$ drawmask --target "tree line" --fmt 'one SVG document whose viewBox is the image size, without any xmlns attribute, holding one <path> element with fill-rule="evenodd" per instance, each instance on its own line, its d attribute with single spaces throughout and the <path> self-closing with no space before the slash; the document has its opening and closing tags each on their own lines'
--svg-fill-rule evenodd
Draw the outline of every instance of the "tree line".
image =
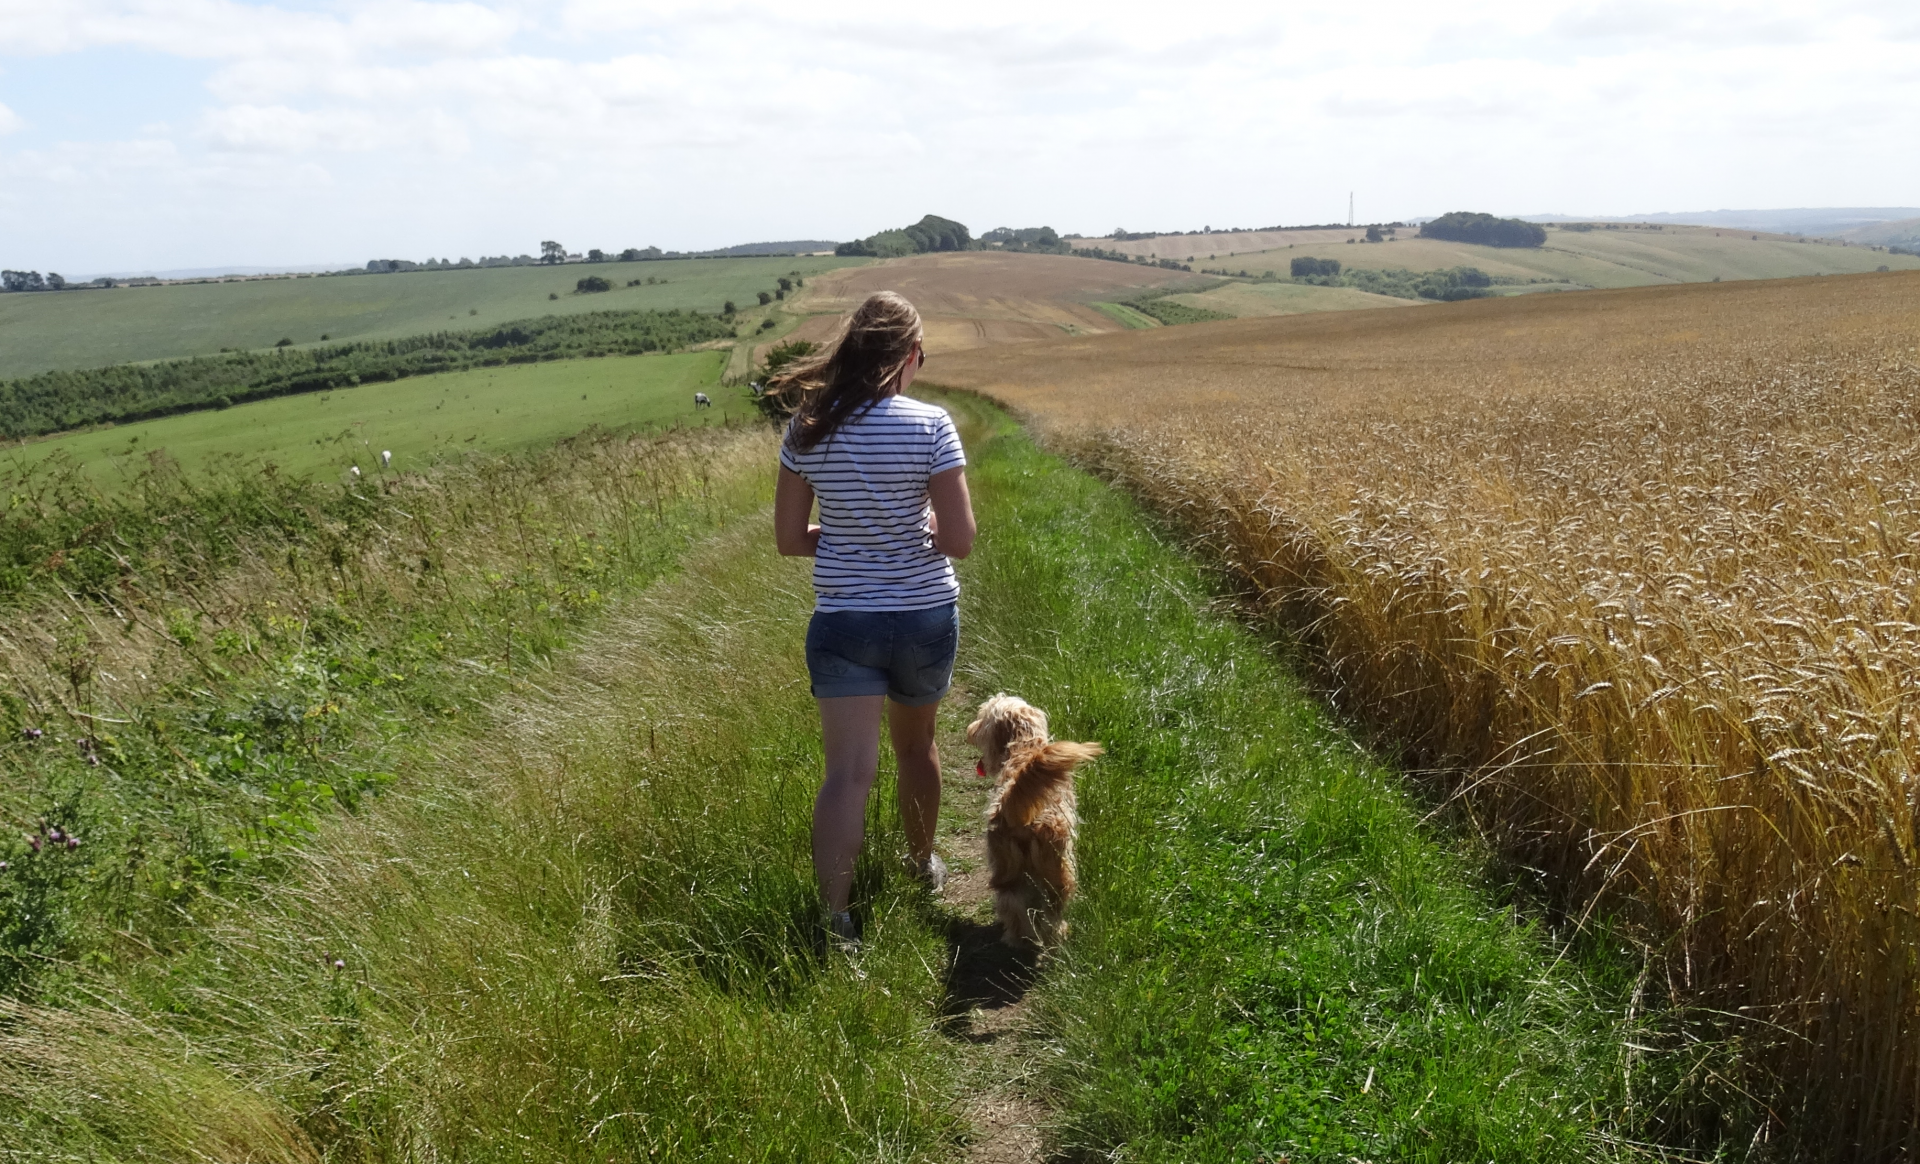
<svg viewBox="0 0 1920 1164">
<path fill-rule="evenodd" d="M 286 347 L 261 352 L 235 352 L 141 365 L 125 364 L 86 370 L 56 371 L 0 382 L 0 438 L 17 439 L 103 423 L 118 423 L 275 397 L 468 368 L 569 358 L 669 351 L 735 334 L 731 323 L 718 317 L 674 309 L 667 311 L 613 311 L 525 320 L 486 330 L 435 333 L 395 340 L 353 342 L 309 349 Z"/>
<path fill-rule="evenodd" d="M 976 248 L 966 225 L 930 214 L 913 225 L 898 229 L 882 231 L 865 239 L 841 243 L 835 249 L 836 256 L 893 257 L 919 253 L 960 251 Z"/>
<path fill-rule="evenodd" d="M 1540 225 L 1513 218 L 1500 218 L 1484 213 L 1457 211 L 1445 214 L 1422 225 L 1420 236 L 1494 247 L 1522 248 L 1544 246 L 1547 232 Z"/>
</svg>

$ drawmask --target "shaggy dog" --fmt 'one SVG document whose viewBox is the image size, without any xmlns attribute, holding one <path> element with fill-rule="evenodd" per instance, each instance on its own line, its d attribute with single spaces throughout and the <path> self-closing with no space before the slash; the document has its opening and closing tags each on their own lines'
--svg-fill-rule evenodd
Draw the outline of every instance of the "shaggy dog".
<svg viewBox="0 0 1920 1164">
<path fill-rule="evenodd" d="M 994 892 L 995 912 L 1007 944 L 1050 947 L 1065 935 L 1064 909 L 1075 888 L 1074 841 L 1077 825 L 1073 773 L 1076 766 L 1103 753 L 1098 743 L 1049 742 L 1046 713 L 1015 697 L 1001 694 L 984 701 L 965 738 L 983 753 L 976 772 L 997 782 L 988 808 L 986 839 L 990 886 Z"/>
</svg>

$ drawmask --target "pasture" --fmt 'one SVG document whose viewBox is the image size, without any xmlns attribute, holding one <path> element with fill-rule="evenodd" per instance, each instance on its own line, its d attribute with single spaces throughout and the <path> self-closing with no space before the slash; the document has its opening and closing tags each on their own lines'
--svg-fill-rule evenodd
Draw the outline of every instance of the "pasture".
<svg viewBox="0 0 1920 1164">
<path fill-rule="evenodd" d="M 394 452 L 393 472 L 414 472 L 439 460 L 470 454 L 535 448 L 592 427 L 613 430 L 722 423 L 754 412 L 741 391 L 717 386 L 728 353 L 706 352 L 582 359 L 483 368 L 296 395 L 58 436 L 0 450 L 0 463 L 30 463 L 56 454 L 73 459 L 103 486 L 115 486 L 146 468 L 149 454 L 161 450 L 192 472 L 233 460 L 267 462 L 292 475 L 338 477 L 356 463 L 368 475 L 378 471 L 380 450 Z M 714 407 L 695 410 L 694 392 L 707 391 Z"/>
<path fill-rule="evenodd" d="M 1920 663 L 1920 273 L 1678 286 L 1196 325 L 955 354 L 928 371 L 942 383 L 992 395 L 1036 418 L 1051 442 L 1135 492 L 1237 577 L 1258 612 L 1293 636 L 1345 712 L 1371 724 L 1467 823 L 1511 856 L 1516 875 L 1576 919 L 1638 942 L 1649 960 L 1648 988 L 1691 1017 L 1693 1038 L 1742 1049 L 1732 1082 L 1776 1114 L 1767 1132 L 1806 1158 L 1889 1159 L 1920 1141 L 1920 825 L 1912 783 L 1920 747 L 1910 702 Z"/>
<path fill-rule="evenodd" d="M 678 309 L 715 313 L 730 299 L 743 308 L 756 302 L 756 292 L 773 290 L 778 277 L 796 269 L 805 278 L 870 260 L 823 257 L 773 257 L 419 271 L 392 274 L 286 278 L 45 293 L 0 295 L 0 377 L 211 353 L 223 348 L 262 349 L 288 337 L 299 345 L 319 344 L 323 335 L 335 340 L 400 338 L 444 329 L 469 330 L 543 315 L 612 310 Z M 597 274 L 615 285 L 609 293 L 575 294 L 576 281 Z"/>
</svg>

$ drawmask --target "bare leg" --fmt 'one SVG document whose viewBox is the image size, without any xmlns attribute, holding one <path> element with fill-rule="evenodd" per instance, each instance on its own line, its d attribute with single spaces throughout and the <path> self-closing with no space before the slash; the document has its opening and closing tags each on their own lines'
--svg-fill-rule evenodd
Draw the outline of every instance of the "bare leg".
<svg viewBox="0 0 1920 1164">
<path fill-rule="evenodd" d="M 812 836 L 813 859 L 821 893 L 831 912 L 847 911 L 856 861 L 863 839 L 866 805 L 878 768 L 879 729 L 885 697 L 877 695 L 818 699 L 823 729 L 826 776 L 815 803 Z"/>
<path fill-rule="evenodd" d="M 938 702 L 922 706 L 906 706 L 891 702 L 888 707 L 888 722 L 898 770 L 898 800 L 910 856 L 917 865 L 923 865 L 932 852 L 942 791 L 942 779 L 935 736 Z"/>
</svg>

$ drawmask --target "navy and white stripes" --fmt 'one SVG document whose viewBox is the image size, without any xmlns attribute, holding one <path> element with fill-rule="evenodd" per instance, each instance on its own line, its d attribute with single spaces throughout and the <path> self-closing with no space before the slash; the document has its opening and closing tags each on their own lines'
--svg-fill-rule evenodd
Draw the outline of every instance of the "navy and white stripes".
<svg viewBox="0 0 1920 1164">
<path fill-rule="evenodd" d="M 804 453 L 783 442 L 780 464 L 807 480 L 819 501 L 821 533 L 813 574 L 817 610 L 914 610 L 956 602 L 959 587 L 951 563 L 933 547 L 927 486 L 930 476 L 966 464 L 961 444 L 951 418 L 939 407 L 894 394 L 844 422 L 833 435 Z"/>
</svg>

